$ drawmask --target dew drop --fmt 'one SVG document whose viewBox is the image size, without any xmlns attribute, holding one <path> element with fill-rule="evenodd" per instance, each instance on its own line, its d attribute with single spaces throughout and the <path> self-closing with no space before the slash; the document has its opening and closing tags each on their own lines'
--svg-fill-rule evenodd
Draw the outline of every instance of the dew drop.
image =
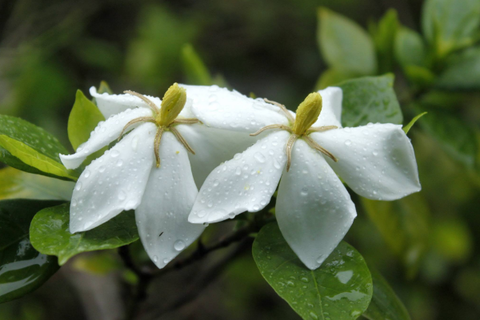
<svg viewBox="0 0 480 320">
<path fill-rule="evenodd" d="M 84 174 L 84 178 L 88 178 L 90 175 L 91 174 L 89 170 L 85 170 Z"/>
<path fill-rule="evenodd" d="M 265 156 L 262 153 L 258 152 L 254 154 L 254 158 L 260 163 L 264 163 L 266 160 Z"/>
<path fill-rule="evenodd" d="M 138 136 L 134 136 L 136 137 L 133 137 L 131 146 L 134 151 L 136 151 L 138 146 Z"/>
<path fill-rule="evenodd" d="M 126 194 L 122 189 L 118 195 L 118 199 L 121 201 L 125 200 L 126 198 Z"/>
<path fill-rule="evenodd" d="M 196 215 L 201 218 L 206 216 L 207 212 L 206 210 L 201 210 L 197 212 Z"/>
<path fill-rule="evenodd" d="M 304 187 L 303 189 L 302 187 L 300 194 L 303 196 L 307 196 L 308 194 L 308 188 Z"/>
<path fill-rule="evenodd" d="M 120 154 L 121 153 L 117 150 L 112 150 L 110 154 L 112 158 L 113 157 L 118 157 Z"/>
<path fill-rule="evenodd" d="M 343 143 L 346 143 L 344 144 L 348 146 L 351 145 L 351 141 L 349 140 L 347 140 Z"/>
<path fill-rule="evenodd" d="M 174 248 L 176 251 L 180 251 L 184 249 L 185 247 L 185 243 L 181 240 L 177 240 L 174 244 Z"/>
<path fill-rule="evenodd" d="M 100 166 L 99 169 L 100 174 L 101 173 L 105 171 L 105 166 Z"/>
<path fill-rule="evenodd" d="M 153 258 L 154 263 L 155 262 L 158 262 L 158 256 L 155 255 Z"/>
<path fill-rule="evenodd" d="M 82 183 L 81 182 L 77 182 L 75 189 L 76 191 L 80 191 L 82 188 Z"/>
</svg>

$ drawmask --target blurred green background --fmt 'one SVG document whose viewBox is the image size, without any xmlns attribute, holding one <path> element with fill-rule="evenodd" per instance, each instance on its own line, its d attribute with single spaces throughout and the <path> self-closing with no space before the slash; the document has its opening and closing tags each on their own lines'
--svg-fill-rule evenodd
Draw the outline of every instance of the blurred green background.
<svg viewBox="0 0 480 320">
<path fill-rule="evenodd" d="M 130 90 L 160 97 L 172 82 L 190 83 L 184 59 L 186 44 L 191 44 L 210 71 L 215 83 L 228 85 L 245 94 L 250 93 L 284 103 L 293 110 L 314 89 L 319 77 L 327 68 L 317 44 L 317 7 L 323 6 L 354 20 L 366 29 L 371 21 L 377 21 L 391 8 L 396 9 L 403 25 L 420 32 L 420 20 L 423 1 L 409 0 L 245 0 L 110 1 L 4 0 L 0 2 L 0 113 L 19 116 L 44 128 L 58 137 L 71 150 L 67 135 L 67 119 L 78 88 L 87 93 L 89 87 L 106 80 L 115 93 Z M 414 143 L 423 191 L 387 208 L 408 232 L 400 244 L 379 231 L 364 210 L 370 206 L 354 195 L 359 215 L 346 239 L 383 274 L 407 307 L 413 319 L 480 319 L 480 180 L 478 167 L 467 167 L 451 157 L 435 139 L 415 126 L 409 134 Z M 119 263 L 113 253 L 92 253 L 73 259 L 37 291 L 21 299 L 0 305 L 0 319 L 10 320 L 71 319 L 118 319 L 124 307 L 121 303 L 124 289 L 118 279 L 126 276 L 113 267 Z M 197 299 L 166 314 L 160 319 L 298 319 L 297 315 L 263 280 L 248 251 L 219 274 Z M 188 292 L 196 277 L 223 254 L 219 252 L 207 260 L 154 282 L 145 308 L 146 312 L 169 306 Z M 453 115 L 479 137 L 480 95 L 478 90 L 465 93 L 432 92 L 428 98 L 440 109 Z M 408 101 L 408 82 L 398 66 L 393 66 L 396 75 L 395 88 L 401 102 Z M 416 236 L 423 239 L 422 258 L 416 257 Z M 406 122 L 414 116 L 409 108 L 405 113 Z"/>
</svg>

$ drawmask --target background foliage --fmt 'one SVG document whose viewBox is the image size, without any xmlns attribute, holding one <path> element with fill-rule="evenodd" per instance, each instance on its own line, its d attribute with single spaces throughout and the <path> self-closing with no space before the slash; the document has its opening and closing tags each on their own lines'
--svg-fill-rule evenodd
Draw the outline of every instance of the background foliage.
<svg viewBox="0 0 480 320">
<path fill-rule="evenodd" d="M 418 114 L 428 111 L 409 132 L 415 148 L 423 191 L 396 202 L 374 202 L 354 196 L 359 215 L 346 239 L 364 258 L 372 273 L 373 282 L 385 294 L 385 278 L 404 304 L 412 319 L 480 319 L 480 214 L 479 126 L 480 120 L 480 2 L 476 0 L 448 1 L 343 0 L 187 1 L 97 1 L 19 0 L 0 2 L 0 114 L 21 117 L 47 130 L 38 134 L 46 137 L 50 134 L 60 139 L 51 145 L 56 151 L 66 147 L 73 151 L 67 135 L 67 120 L 77 95 L 76 113 L 91 107 L 81 92 L 105 79 L 116 93 L 129 89 L 159 97 L 173 81 L 201 84 L 229 85 L 245 94 L 250 93 L 284 103 L 293 110 L 310 91 L 337 83 L 345 90 L 356 88 L 366 95 L 344 96 L 344 125 L 357 126 L 371 121 L 407 123 Z M 256 266 L 251 253 L 247 250 L 232 263 L 214 274 L 207 273 L 223 256 L 220 250 L 192 267 L 167 275 L 153 285 L 145 307 L 147 315 L 159 308 L 169 312 L 161 319 L 298 319 L 298 315 L 269 286 Z M 37 291 L 20 299 L 0 305 L 0 319 L 114 319 L 123 313 L 122 299 L 128 284 L 139 280 L 121 264 L 114 250 L 79 255 L 67 261 L 60 270 Z M 5 168 L 0 170 L 0 199 L 19 198 L 68 200 L 71 183 Z M 41 165 L 30 159 L 30 173 L 48 164 L 47 174 L 75 180 L 78 173 L 62 171 L 55 166 L 58 162 L 46 146 L 34 151 L 45 156 Z M 400 320 L 408 317 L 403 307 L 374 293 L 374 303 L 364 316 L 378 320 L 378 309 L 387 302 Z M 53 232 L 43 230 L 42 239 L 55 236 L 65 241 L 54 245 L 69 247 L 75 239 L 69 239 L 62 228 L 65 218 L 61 210 L 42 213 L 59 217 Z M 231 230 L 233 225 L 228 223 L 207 230 L 206 239 L 217 237 Z M 149 263 L 137 241 L 132 245 L 136 262 Z M 366 76 L 385 89 L 379 93 L 355 78 Z M 1 148 L 2 161 L 14 167 L 18 164 Z M 137 235 L 126 229 L 122 244 L 134 241 Z M 28 147 L 32 137 L 25 135 L 17 149 L 21 151 Z M 185 298 L 185 292 L 202 292 L 193 302 Z M 10 202 L 0 210 L 0 217 L 8 217 Z M 43 203 L 32 201 L 32 208 L 44 208 Z M 0 139 L 8 125 L 2 121 Z M 51 260 L 43 268 L 55 269 Z M 395 110 L 403 110 L 403 120 Z M 22 230 L 29 227 L 23 220 Z M 369 108 L 354 108 L 363 104 Z M 95 233 L 90 239 L 97 242 Z"/>
</svg>

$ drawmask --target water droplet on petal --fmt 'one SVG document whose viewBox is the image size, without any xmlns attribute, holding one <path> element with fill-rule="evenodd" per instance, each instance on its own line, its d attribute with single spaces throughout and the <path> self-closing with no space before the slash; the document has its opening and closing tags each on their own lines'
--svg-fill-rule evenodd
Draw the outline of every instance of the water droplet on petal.
<svg viewBox="0 0 480 320">
<path fill-rule="evenodd" d="M 184 249 L 185 247 L 185 243 L 181 240 L 177 240 L 174 244 L 174 248 L 176 251 L 180 251 Z"/>
<path fill-rule="evenodd" d="M 100 166 L 99 169 L 100 174 L 101 173 L 105 171 L 105 166 Z"/>
<path fill-rule="evenodd" d="M 85 170 L 84 174 L 84 178 L 88 178 L 90 175 L 91 174 L 89 170 Z"/>
<path fill-rule="evenodd" d="M 263 163 L 267 160 L 266 159 L 264 155 L 262 153 L 258 152 L 254 154 L 254 157 L 258 162 Z"/>
<path fill-rule="evenodd" d="M 116 157 L 120 155 L 120 152 L 117 150 L 112 150 L 110 154 L 112 158 L 113 157 Z"/>
<path fill-rule="evenodd" d="M 77 182 L 75 189 L 76 191 L 80 191 L 82 188 L 82 183 L 81 182 Z"/>
<path fill-rule="evenodd" d="M 344 144 L 348 146 L 351 145 L 351 141 L 349 140 L 347 140 L 343 143 L 346 143 Z"/>
</svg>

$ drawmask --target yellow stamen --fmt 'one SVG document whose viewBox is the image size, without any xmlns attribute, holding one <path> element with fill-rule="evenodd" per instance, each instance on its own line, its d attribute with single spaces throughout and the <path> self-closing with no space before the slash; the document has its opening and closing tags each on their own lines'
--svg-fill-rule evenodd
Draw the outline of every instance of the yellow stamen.
<svg viewBox="0 0 480 320">
<path fill-rule="evenodd" d="M 144 101 L 147 105 L 154 113 L 156 115 L 158 114 L 159 110 L 157 106 L 149 99 L 142 95 L 136 92 L 128 90 L 127 89 L 124 93 L 136 96 L 137 97 Z"/>
<path fill-rule="evenodd" d="M 127 129 L 131 126 L 137 123 L 142 122 L 151 122 L 155 123 L 155 119 L 152 117 L 139 117 L 128 122 L 124 127 L 118 138 L 118 142 L 121 139 Z"/>
<path fill-rule="evenodd" d="M 169 129 L 175 136 L 184 146 L 187 150 L 193 154 L 195 154 L 195 152 L 194 151 L 183 137 L 178 131 L 175 127 L 171 126 Z"/>
<path fill-rule="evenodd" d="M 293 124 L 295 120 L 294 119 L 292 115 L 289 111 L 285 106 L 285 105 L 279 103 L 274 101 L 269 100 L 265 98 L 264 97 L 264 101 L 271 104 L 275 105 L 281 108 L 282 111 L 289 121 L 290 124 Z"/>
<path fill-rule="evenodd" d="M 307 143 L 309 146 L 318 151 L 319 151 L 332 159 L 333 161 L 338 162 L 337 158 L 331 153 L 329 151 L 322 147 L 313 140 L 313 139 L 306 135 L 304 135 L 303 138 Z"/>
<path fill-rule="evenodd" d="M 250 136 L 254 136 L 258 135 L 263 132 L 267 130 L 274 129 L 280 129 L 285 130 L 291 133 L 292 133 L 292 130 L 287 126 L 279 124 L 272 124 L 274 125 L 269 125 L 262 128 L 256 132 L 255 133 L 251 133 Z"/>
<path fill-rule="evenodd" d="M 295 143 L 298 138 L 298 137 L 294 132 L 290 137 L 286 144 L 287 163 L 286 170 L 288 172 L 290 168 L 291 164 L 292 154 L 292 150 Z"/>
<path fill-rule="evenodd" d="M 161 140 L 162 134 L 163 136 L 164 129 L 163 127 L 159 127 L 157 130 L 155 137 L 154 144 L 154 153 L 156 160 L 156 166 L 157 168 L 160 167 L 160 161 L 159 148 Z"/>
</svg>

